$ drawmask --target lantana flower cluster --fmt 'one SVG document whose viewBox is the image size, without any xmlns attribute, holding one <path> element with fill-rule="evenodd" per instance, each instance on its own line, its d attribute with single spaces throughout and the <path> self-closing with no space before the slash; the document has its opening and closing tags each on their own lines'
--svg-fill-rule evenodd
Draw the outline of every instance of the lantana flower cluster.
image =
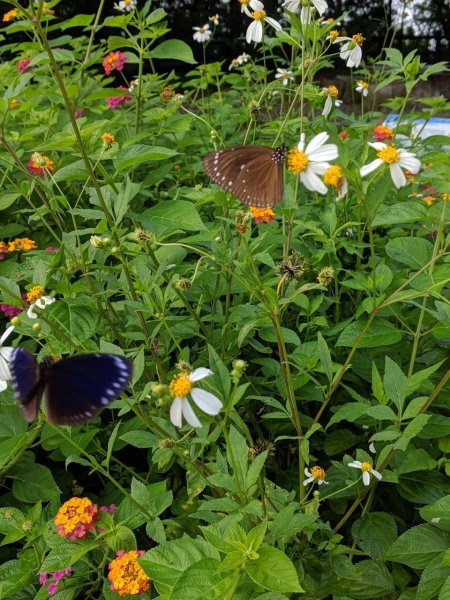
<svg viewBox="0 0 450 600">
<path fill-rule="evenodd" d="M 133 550 L 126 552 L 122 550 L 117 553 L 115 559 L 109 563 L 109 570 L 108 577 L 111 582 L 111 590 L 118 593 L 121 596 L 132 595 L 136 596 L 142 594 L 150 589 L 151 585 L 151 581 L 137 561 L 138 558 L 145 553 L 141 550 Z"/>
<path fill-rule="evenodd" d="M 84 538 L 96 528 L 96 522 L 100 517 L 97 504 L 92 503 L 90 499 L 86 497 L 82 498 L 74 497 L 64 503 L 60 508 L 55 518 L 54 522 L 60 535 L 70 540 L 75 540 Z"/>
</svg>

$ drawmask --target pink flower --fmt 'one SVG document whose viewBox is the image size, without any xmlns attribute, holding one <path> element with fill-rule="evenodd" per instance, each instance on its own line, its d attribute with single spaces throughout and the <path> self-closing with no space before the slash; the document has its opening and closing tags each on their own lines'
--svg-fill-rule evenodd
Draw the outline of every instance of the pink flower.
<svg viewBox="0 0 450 600">
<path fill-rule="evenodd" d="M 55 580 L 55 581 L 59 581 L 63 578 L 65 574 L 65 570 L 56 570 L 52 575 Z"/>
<path fill-rule="evenodd" d="M 103 60 L 102 64 L 105 71 L 106 75 L 110 75 L 111 72 L 115 70 L 120 71 L 122 70 L 126 62 L 126 58 L 125 54 L 119 51 L 114 51 L 109 53 L 107 57 Z"/>
<path fill-rule="evenodd" d="M 109 507 L 105 506 L 101 506 L 100 509 L 101 513 L 102 512 L 114 513 L 116 509 L 116 505 L 115 504 L 111 504 Z"/>
<path fill-rule="evenodd" d="M 48 252 L 56 252 L 60 249 L 57 247 L 49 246 L 45 248 L 45 251 Z"/>
<path fill-rule="evenodd" d="M 48 594 L 51 596 L 57 593 L 58 591 L 58 584 L 57 582 L 53 582 L 51 583 L 50 583 L 47 589 Z"/>
<path fill-rule="evenodd" d="M 39 574 L 39 582 L 41 586 L 44 586 L 47 580 L 48 574 L 45 572 L 43 572 Z"/>
<path fill-rule="evenodd" d="M 31 69 L 31 67 L 29 67 L 30 61 L 31 63 L 31 58 L 26 58 L 28 59 L 23 59 L 19 61 L 18 65 L 18 69 L 19 73 L 23 74 L 24 73 Z"/>
<path fill-rule="evenodd" d="M 85 115 L 86 110 L 82 108 L 78 108 L 75 113 L 75 119 L 78 119 Z"/>
<path fill-rule="evenodd" d="M 124 86 L 118 86 L 117 90 L 123 91 L 127 93 L 127 95 L 118 96 L 114 96 L 107 98 L 107 102 L 109 106 L 109 108 L 114 109 L 121 104 L 124 104 L 131 101 L 132 97 Z"/>
</svg>

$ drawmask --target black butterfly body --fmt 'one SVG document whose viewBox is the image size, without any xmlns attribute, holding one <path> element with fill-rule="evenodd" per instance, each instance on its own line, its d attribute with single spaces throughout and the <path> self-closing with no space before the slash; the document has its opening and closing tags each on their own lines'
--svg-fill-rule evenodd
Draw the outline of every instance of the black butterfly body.
<svg viewBox="0 0 450 600">
<path fill-rule="evenodd" d="M 284 173 L 283 164 L 285 160 L 286 145 L 284 144 L 275 149 L 269 147 L 255 145 L 234 147 L 210 153 L 203 161 L 204 169 L 213 182 L 217 184 L 225 190 L 232 193 L 244 204 L 261 208 L 270 207 L 277 203 L 282 199 L 284 191 Z"/>
<path fill-rule="evenodd" d="M 29 423 L 37 417 L 42 396 L 45 391 L 47 417 L 49 422 L 59 425 L 74 425 L 87 422 L 95 416 L 122 393 L 128 385 L 132 374 L 132 364 L 126 357 L 113 354 L 80 354 L 54 362 L 50 359 L 45 359 L 40 365 L 30 352 L 23 348 L 15 348 L 11 355 L 10 362 L 11 378 L 15 395 L 19 402 L 24 416 Z"/>
</svg>

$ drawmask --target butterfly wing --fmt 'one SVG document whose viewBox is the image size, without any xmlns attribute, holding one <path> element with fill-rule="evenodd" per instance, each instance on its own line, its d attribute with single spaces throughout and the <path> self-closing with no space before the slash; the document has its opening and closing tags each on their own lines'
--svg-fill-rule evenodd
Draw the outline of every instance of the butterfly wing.
<svg viewBox="0 0 450 600">
<path fill-rule="evenodd" d="M 90 420 L 115 399 L 121 395 L 128 385 L 132 374 L 132 363 L 127 358 L 118 355 L 98 353 L 94 354 L 83 354 L 63 359 L 49 366 L 46 378 L 47 382 L 45 394 L 48 421 L 54 424 L 61 425 L 74 425 L 84 423 Z"/>
<path fill-rule="evenodd" d="M 18 347 L 13 350 L 10 357 L 10 365 L 9 365 L 14 393 L 19 403 L 25 418 L 28 422 L 33 421 L 37 416 L 45 383 L 40 376 L 40 368 L 34 356 L 28 350 Z"/>
<path fill-rule="evenodd" d="M 209 177 L 223 189 L 232 193 L 244 204 L 260 207 L 269 207 L 279 202 L 282 198 L 284 190 L 283 172 L 284 152 L 283 146 L 275 150 L 265 146 L 241 146 L 214 152 L 208 155 L 203 162 L 204 168 Z"/>
</svg>

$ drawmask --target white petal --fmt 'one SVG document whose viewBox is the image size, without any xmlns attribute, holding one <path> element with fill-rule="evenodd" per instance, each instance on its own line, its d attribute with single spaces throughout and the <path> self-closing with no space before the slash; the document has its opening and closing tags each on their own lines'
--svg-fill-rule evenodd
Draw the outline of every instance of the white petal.
<svg viewBox="0 0 450 600">
<path fill-rule="evenodd" d="M 362 477 L 364 485 L 368 486 L 370 483 L 370 475 L 368 471 L 364 471 L 362 475 Z"/>
<path fill-rule="evenodd" d="M 9 365 L 9 361 L 7 361 L 3 355 L 0 359 L 0 380 L 5 381 L 11 379 L 11 375 Z"/>
<path fill-rule="evenodd" d="M 311 161 L 308 166 L 307 169 L 308 172 L 311 172 L 317 175 L 322 175 L 329 169 L 331 165 L 327 162 L 313 162 Z"/>
<path fill-rule="evenodd" d="M 362 57 L 362 51 L 360 46 L 356 45 L 351 51 L 347 62 L 347 66 L 350 67 L 359 67 Z"/>
<path fill-rule="evenodd" d="M 336 159 L 338 156 L 338 147 L 334 144 L 325 144 L 319 148 L 310 152 L 306 152 L 308 160 L 313 161 L 328 161 Z"/>
<path fill-rule="evenodd" d="M 328 140 L 329 136 L 330 135 L 326 132 L 322 132 L 313 137 L 306 147 L 305 152 L 309 158 L 311 153 L 318 149 L 319 148 Z"/>
<path fill-rule="evenodd" d="M 303 485 L 305 486 L 314 481 L 314 479 L 312 476 L 310 477 L 309 478 L 304 480 Z"/>
<path fill-rule="evenodd" d="M 34 308 L 35 304 L 31 304 L 27 311 L 27 316 L 32 319 L 37 319 L 37 315 L 34 311 Z"/>
<path fill-rule="evenodd" d="M 257 20 L 253 20 L 247 29 L 246 35 L 246 39 L 247 43 L 251 43 L 252 40 L 257 43 L 261 42 L 263 30 L 261 22 Z"/>
<path fill-rule="evenodd" d="M 324 0 L 312 0 L 313 5 L 314 5 L 321 16 L 328 8 L 327 2 Z"/>
<path fill-rule="evenodd" d="M 207 368 L 201 367 L 196 369 L 191 373 L 189 375 L 189 380 L 192 382 L 196 382 L 201 380 L 213 374 L 213 371 Z"/>
<path fill-rule="evenodd" d="M 400 156 L 399 165 L 414 174 L 416 174 L 420 171 L 421 163 L 419 159 L 413 154 L 400 149 Z"/>
<path fill-rule="evenodd" d="M 312 476 L 309 470 L 307 469 L 309 468 L 304 468 L 304 474 L 308 477 L 312 477 Z"/>
<path fill-rule="evenodd" d="M 396 188 L 398 189 L 406 185 L 407 181 L 405 176 L 401 168 L 398 163 L 390 164 L 390 172 L 392 180 Z"/>
<path fill-rule="evenodd" d="M 298 145 L 298 149 L 300 152 L 304 151 L 305 147 L 305 133 L 302 132 L 300 136 L 300 140 Z"/>
<path fill-rule="evenodd" d="M 362 463 L 360 461 L 356 461 L 355 459 L 355 461 L 348 463 L 347 467 L 348 466 L 356 468 L 361 468 Z"/>
<path fill-rule="evenodd" d="M 2 335 L 0 338 L 0 347 L 3 343 L 9 336 L 14 329 L 14 326 L 11 326 L 6 329 L 6 330 Z"/>
<path fill-rule="evenodd" d="M 285 6 L 287 10 L 291 11 L 289 12 L 294 12 L 298 9 L 300 4 L 300 0 L 286 0 L 283 4 L 282 6 Z"/>
<path fill-rule="evenodd" d="M 375 170 L 380 166 L 384 163 L 383 162 L 382 159 L 378 158 L 376 159 L 370 163 L 360 168 L 360 174 L 363 178 L 364 177 Z"/>
<path fill-rule="evenodd" d="M 250 0 L 249 4 L 252 10 L 257 11 L 262 11 L 264 8 L 264 4 L 259 0 Z"/>
<path fill-rule="evenodd" d="M 182 406 L 182 412 L 185 419 L 192 427 L 198 428 L 202 426 L 201 422 L 199 421 L 187 399 L 183 399 Z"/>
<path fill-rule="evenodd" d="M 204 412 L 209 415 L 217 415 L 220 411 L 223 406 L 222 402 L 213 394 L 199 388 L 193 388 L 191 391 L 191 396 L 196 405 Z"/>
<path fill-rule="evenodd" d="M 170 410 L 170 419 L 173 425 L 177 427 L 182 427 L 182 406 L 183 398 L 175 398 L 172 403 Z"/>
<path fill-rule="evenodd" d="M 270 17 L 265 17 L 265 19 L 264 20 L 277 30 L 281 30 L 282 28 L 281 24 L 277 21 L 274 19 Z"/>
<path fill-rule="evenodd" d="M 0 381 L 0 392 L 4 391 L 7 387 L 7 383 L 5 381 L 1 380 Z"/>
<path fill-rule="evenodd" d="M 302 6 L 300 15 L 300 19 L 302 24 L 309 24 L 311 21 L 311 10 L 309 6 Z"/>
<path fill-rule="evenodd" d="M 373 475 L 379 480 L 383 479 L 382 478 L 382 475 L 377 470 L 373 469 L 371 471 L 372 475 Z"/>
<path fill-rule="evenodd" d="M 331 111 L 333 103 L 330 95 L 327 95 L 323 111 L 322 112 L 322 116 L 327 116 Z"/>
<path fill-rule="evenodd" d="M 302 182 L 308 190 L 317 192 L 323 194 L 327 194 L 327 188 L 320 178 L 308 167 L 307 170 L 300 173 L 300 178 Z"/>
<path fill-rule="evenodd" d="M 378 151 L 379 151 L 387 147 L 387 146 L 385 143 L 381 142 L 369 142 L 368 145 L 377 150 Z"/>
</svg>

